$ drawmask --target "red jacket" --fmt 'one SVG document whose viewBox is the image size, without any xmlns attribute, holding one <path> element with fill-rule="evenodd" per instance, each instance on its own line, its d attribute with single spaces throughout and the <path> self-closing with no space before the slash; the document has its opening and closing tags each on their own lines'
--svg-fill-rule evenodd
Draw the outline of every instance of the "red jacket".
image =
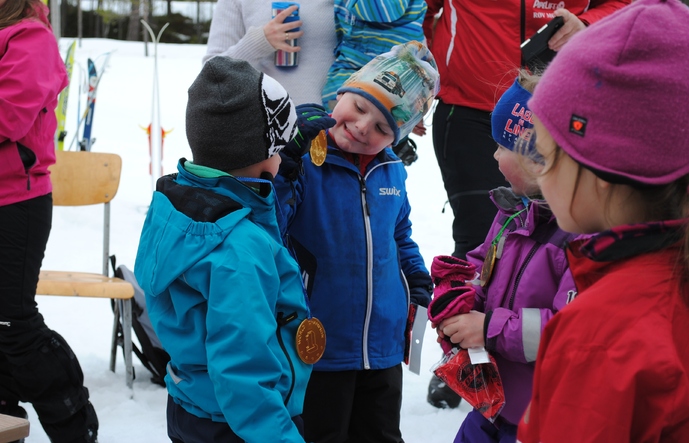
<svg viewBox="0 0 689 443">
<path fill-rule="evenodd" d="M 578 297 L 558 313 L 545 327 L 537 358 L 532 401 L 519 425 L 518 440 L 524 443 L 599 442 L 603 443 L 658 442 L 689 442 L 689 304 L 689 289 L 681 293 L 677 272 L 683 265 L 678 263 L 679 246 L 614 261 L 593 261 L 579 252 L 569 252 L 570 267 L 579 291 Z M 579 251 L 575 241 L 571 250 Z"/>
<path fill-rule="evenodd" d="M 559 2 L 546 0 L 427 0 L 428 8 L 424 25 L 424 32 L 439 68 L 441 87 L 438 98 L 447 104 L 464 106 L 486 111 L 492 111 L 496 102 L 512 83 L 516 75 L 515 69 L 521 67 L 521 55 L 520 44 L 532 35 L 552 18 L 555 9 L 562 7 L 577 15 L 585 24 L 590 24 L 629 4 L 632 0 L 572 0 Z M 434 18 L 442 8 L 442 13 L 433 31 Z"/>
<path fill-rule="evenodd" d="M 55 110 L 59 93 L 68 83 L 65 67 L 59 53 L 56 40 L 51 30 L 43 23 L 34 19 L 27 19 L 0 31 L 0 119 L 0 207 L 44 195 L 52 191 L 48 167 L 55 162 L 55 132 L 57 124 Z"/>
</svg>

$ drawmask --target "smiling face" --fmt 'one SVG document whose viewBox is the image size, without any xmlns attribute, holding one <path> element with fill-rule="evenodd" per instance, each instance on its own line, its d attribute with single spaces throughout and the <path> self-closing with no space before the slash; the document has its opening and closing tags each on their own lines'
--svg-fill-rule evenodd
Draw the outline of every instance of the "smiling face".
<svg viewBox="0 0 689 443">
<path fill-rule="evenodd" d="M 394 134 L 384 115 L 371 101 L 356 93 L 346 92 L 338 96 L 336 105 L 331 116 L 338 122 L 328 132 L 339 148 L 346 152 L 357 154 L 375 155 L 386 147 L 391 145 L 394 140 Z"/>
</svg>

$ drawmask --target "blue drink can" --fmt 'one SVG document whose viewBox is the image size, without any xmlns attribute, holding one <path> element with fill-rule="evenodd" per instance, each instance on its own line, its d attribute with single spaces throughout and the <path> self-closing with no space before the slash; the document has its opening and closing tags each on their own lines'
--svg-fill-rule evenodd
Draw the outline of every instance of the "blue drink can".
<svg viewBox="0 0 689 443">
<path fill-rule="evenodd" d="M 288 52 L 281 50 L 277 50 L 275 53 L 274 65 L 280 67 L 294 67 L 298 66 L 298 52 Z M 299 4 L 294 2 L 272 2 L 272 15 L 273 19 L 279 13 L 293 5 L 299 6 Z M 284 23 L 294 22 L 299 20 L 299 9 L 297 9 L 289 16 L 284 21 Z M 287 41 L 287 43 L 294 47 L 298 45 L 297 39 L 292 39 Z M 299 28 L 290 29 L 290 32 L 299 30 Z"/>
</svg>

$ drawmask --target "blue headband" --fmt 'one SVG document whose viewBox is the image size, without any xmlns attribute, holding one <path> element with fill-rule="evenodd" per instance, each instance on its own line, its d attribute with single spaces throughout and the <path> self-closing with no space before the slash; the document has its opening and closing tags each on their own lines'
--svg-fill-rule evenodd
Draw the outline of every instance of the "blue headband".
<svg viewBox="0 0 689 443">
<path fill-rule="evenodd" d="M 497 103 L 492 113 L 491 117 L 492 135 L 494 140 L 500 145 L 512 151 L 515 151 L 515 147 L 520 136 L 525 130 L 533 129 L 532 113 L 527 106 L 527 101 L 531 98 L 532 94 L 523 88 L 517 79 L 514 83 L 502 96 Z M 528 153 L 516 151 L 521 154 L 534 155 L 532 143 Z"/>
</svg>

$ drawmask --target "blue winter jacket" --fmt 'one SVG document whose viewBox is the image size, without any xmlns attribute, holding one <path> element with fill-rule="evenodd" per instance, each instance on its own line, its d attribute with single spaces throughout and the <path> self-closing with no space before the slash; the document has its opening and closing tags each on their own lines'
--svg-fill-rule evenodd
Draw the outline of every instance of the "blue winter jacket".
<svg viewBox="0 0 689 443">
<path fill-rule="evenodd" d="M 160 178 L 145 221 L 135 264 L 135 275 L 145 293 L 149 313 L 155 331 L 171 359 L 165 380 L 170 396 L 189 413 L 218 422 L 227 422 L 232 430 L 247 442 L 304 442 L 290 417 L 301 414 L 305 390 L 311 367 L 300 360 L 295 351 L 295 335 L 300 322 L 307 318 L 308 312 L 298 265 L 282 243 L 276 218 L 274 192 L 264 198 L 231 176 L 201 178 L 185 171 L 183 159 L 178 167 L 179 175 Z"/>
<path fill-rule="evenodd" d="M 324 324 L 327 342 L 324 357 L 314 365 L 314 370 L 335 371 L 390 368 L 402 362 L 405 341 L 404 334 L 410 300 L 427 307 L 430 298 L 431 280 L 417 245 L 411 238 L 410 208 L 405 187 L 406 171 L 400 160 L 387 147 L 373 159 L 362 176 L 354 165 L 343 157 L 342 151 L 329 146 L 325 163 L 319 167 L 311 163 L 309 153 L 303 157 L 303 173 L 292 175 L 293 181 L 288 178 L 290 160 L 283 155 L 283 167 L 275 182 L 282 209 L 288 221 L 288 237 L 300 264 L 309 296 L 311 312 Z"/>
</svg>

